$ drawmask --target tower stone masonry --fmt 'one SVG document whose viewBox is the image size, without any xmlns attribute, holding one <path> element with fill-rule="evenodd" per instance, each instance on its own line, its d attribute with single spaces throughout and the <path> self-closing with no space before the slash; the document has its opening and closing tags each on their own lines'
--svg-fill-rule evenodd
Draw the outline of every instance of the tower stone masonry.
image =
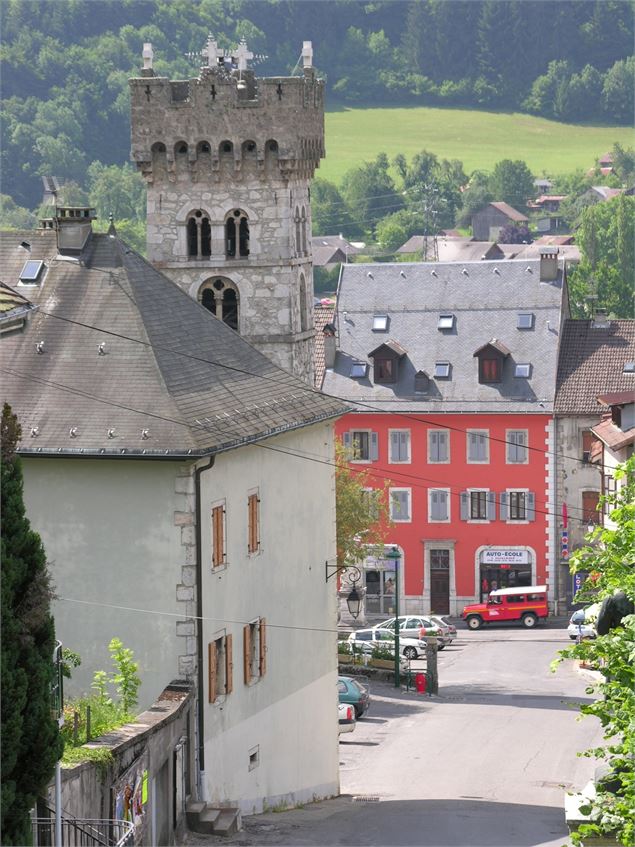
<svg viewBox="0 0 635 847">
<path fill-rule="evenodd" d="M 304 42 L 302 76 L 258 78 L 248 64 L 253 57 L 244 41 L 230 54 L 218 48 L 211 36 L 202 55 L 207 59 L 197 78 L 177 81 L 155 75 L 151 44 L 144 45 L 142 75 L 129 80 L 131 91 L 131 157 L 147 182 L 147 244 L 148 260 L 280 366 L 313 384 L 313 282 L 312 278 L 310 181 L 324 153 L 324 84 L 313 71 L 311 42 Z"/>
</svg>

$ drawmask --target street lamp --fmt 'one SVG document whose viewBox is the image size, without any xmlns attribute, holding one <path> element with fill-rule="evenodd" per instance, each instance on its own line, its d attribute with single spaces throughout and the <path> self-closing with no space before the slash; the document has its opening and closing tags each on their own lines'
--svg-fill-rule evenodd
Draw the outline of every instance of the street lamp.
<svg viewBox="0 0 635 847">
<path fill-rule="evenodd" d="M 354 583 L 351 591 L 346 600 L 349 613 L 355 621 L 359 615 L 361 608 L 361 598 L 356 589 L 356 583 Z"/>
<path fill-rule="evenodd" d="M 325 571 L 326 583 L 331 577 L 346 571 L 349 581 L 353 583 L 353 587 L 346 600 L 349 613 L 355 621 L 361 612 L 362 599 L 356 588 L 358 580 L 361 580 L 361 572 L 359 568 L 355 566 L 339 566 L 327 563 L 325 561 Z M 328 572 L 331 568 L 331 573 Z"/>
<path fill-rule="evenodd" d="M 399 627 L 399 567 L 400 553 L 397 547 L 393 546 L 390 551 L 384 553 L 384 558 L 393 561 L 395 566 L 395 594 L 394 592 L 395 604 L 394 637 L 395 646 L 394 667 L 394 684 L 396 688 L 400 688 L 400 650 Z"/>
</svg>

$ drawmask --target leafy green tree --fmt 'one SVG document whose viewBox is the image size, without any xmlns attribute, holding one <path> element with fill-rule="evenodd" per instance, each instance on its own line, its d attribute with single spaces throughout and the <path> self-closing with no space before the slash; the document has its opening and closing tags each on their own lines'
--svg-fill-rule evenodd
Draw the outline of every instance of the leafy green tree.
<svg viewBox="0 0 635 847">
<path fill-rule="evenodd" d="M 346 204 L 338 188 L 332 183 L 324 179 L 316 178 L 311 185 L 312 230 L 314 235 L 332 235 L 338 233 L 358 234 L 362 231 L 356 227 L 352 227 L 348 221 L 349 215 Z"/>
<path fill-rule="evenodd" d="M 21 433 L 17 418 L 6 403 L 2 411 L 1 477 L 2 530 L 1 537 L 2 577 L 1 589 L 2 635 L 1 643 L 2 735 L 1 839 L 3 845 L 22 845 L 31 843 L 31 825 L 29 813 L 38 795 L 52 776 L 63 747 L 57 723 L 51 715 L 51 685 L 53 678 L 54 623 L 50 612 L 51 588 L 45 553 L 39 535 L 32 530 L 25 513 L 21 462 L 15 451 Z"/>
<path fill-rule="evenodd" d="M 483 171 L 475 171 L 472 174 L 465 190 L 461 196 L 461 208 L 457 211 L 456 218 L 457 225 L 465 227 L 471 225 L 471 221 L 472 215 L 481 209 L 488 203 L 496 199 L 490 187 L 490 178 L 488 173 Z"/>
<path fill-rule="evenodd" d="M 348 566 L 356 564 L 366 554 L 367 548 L 382 545 L 387 535 L 390 525 L 388 494 L 388 482 L 381 488 L 374 487 L 369 471 L 348 464 L 349 457 L 340 443 L 336 447 L 336 520 L 337 562 L 339 566 Z"/>
<path fill-rule="evenodd" d="M 632 659 L 635 648 L 635 614 L 622 619 L 621 625 L 592 640 L 586 640 L 561 652 L 561 657 L 582 660 L 599 670 L 600 681 L 587 689 L 587 694 L 594 694 L 597 699 L 580 707 L 582 714 L 596 717 L 601 723 L 606 743 L 586 751 L 584 755 L 606 762 L 610 765 L 613 789 L 601 781 L 597 786 L 596 797 L 588 799 L 581 811 L 590 815 L 590 822 L 584 824 L 571 836 L 574 844 L 588 843 L 595 836 L 609 837 L 613 843 L 631 847 L 635 844 L 635 776 L 634 765 L 635 743 L 635 664 Z M 613 526 L 596 528 L 587 538 L 587 545 L 571 555 L 572 573 L 583 572 L 591 574 L 576 597 L 576 602 L 596 603 L 621 590 L 631 602 L 635 601 L 635 569 L 632 564 L 635 547 L 635 458 L 631 457 L 615 474 L 619 487 L 615 493 L 604 499 Z"/>
<path fill-rule="evenodd" d="M 421 215 L 410 208 L 384 217 L 376 226 L 376 236 L 383 252 L 392 253 L 409 239 L 413 235 L 423 232 Z"/>
<path fill-rule="evenodd" d="M 621 124 L 632 125 L 635 119 L 635 57 L 631 56 L 626 59 L 617 61 L 607 72 L 605 76 L 600 101 L 602 109 L 608 118 Z"/>
<path fill-rule="evenodd" d="M 0 194 L 0 229 L 8 230 L 33 229 L 37 224 L 36 216 L 27 209 L 19 206 L 15 202 L 12 197 L 5 194 Z"/>
<path fill-rule="evenodd" d="M 534 177 L 525 162 L 521 160 L 514 161 L 506 159 L 501 161 L 496 164 L 489 180 L 489 188 L 497 201 L 505 201 L 516 208 L 523 209 L 534 193 Z"/>
<path fill-rule="evenodd" d="M 630 188 L 635 182 L 635 151 L 632 147 L 624 149 L 620 144 L 616 143 L 612 147 L 611 152 L 613 159 L 613 167 L 617 177 L 621 183 Z"/>
<path fill-rule="evenodd" d="M 111 641 L 108 648 L 116 671 L 109 680 L 115 684 L 122 708 L 125 713 L 131 714 L 138 703 L 138 690 L 141 684 L 141 680 L 138 674 L 138 663 L 133 659 L 133 650 L 125 647 L 120 639 L 115 637 Z"/>
<path fill-rule="evenodd" d="M 534 80 L 529 94 L 521 105 L 531 113 L 544 115 L 550 117 L 556 117 L 558 108 L 555 103 L 562 104 L 573 70 L 572 64 L 566 60 L 556 60 L 549 62 L 546 73 L 541 75 Z"/>
<path fill-rule="evenodd" d="M 88 189 L 90 204 L 95 207 L 98 218 L 107 219 L 111 213 L 115 220 L 127 219 L 145 221 L 146 215 L 146 199 L 145 184 L 141 174 L 129 164 L 105 166 L 100 162 L 93 162 L 88 169 L 89 188 Z"/>
<path fill-rule="evenodd" d="M 385 153 L 380 153 L 373 162 L 363 164 L 356 168 L 349 170 L 344 176 L 342 183 L 342 193 L 352 214 L 352 223 L 372 233 L 376 224 L 385 215 L 403 208 L 404 201 L 389 173 L 389 162 Z"/>
<path fill-rule="evenodd" d="M 633 313 L 633 293 L 635 289 L 635 249 L 633 235 L 635 231 L 635 198 L 623 194 L 610 201 L 596 204 L 585 209 L 581 217 L 581 223 L 576 236 L 582 255 L 581 263 L 570 272 L 570 298 L 575 317 L 586 317 L 586 298 L 590 295 L 598 295 L 598 304 L 617 317 L 631 318 Z"/>
</svg>

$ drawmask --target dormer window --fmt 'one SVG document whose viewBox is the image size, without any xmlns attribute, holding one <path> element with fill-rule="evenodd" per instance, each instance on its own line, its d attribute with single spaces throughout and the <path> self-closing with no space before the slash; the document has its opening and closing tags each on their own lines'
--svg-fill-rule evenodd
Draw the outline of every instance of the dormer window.
<svg viewBox="0 0 635 847">
<path fill-rule="evenodd" d="M 37 284 L 43 269 L 44 265 L 43 261 L 29 260 L 25 262 L 19 277 L 20 282 L 26 284 Z"/>
<path fill-rule="evenodd" d="M 474 353 L 474 357 L 478 358 L 479 362 L 479 382 L 482 384 L 490 384 L 502 382 L 503 367 L 505 358 L 510 355 L 510 351 L 501 342 L 494 338 L 489 342 Z"/>
<path fill-rule="evenodd" d="M 366 362 L 357 361 L 352 363 L 350 371 L 350 377 L 356 379 L 365 378 L 367 374 L 367 370 L 368 366 Z"/>
<path fill-rule="evenodd" d="M 369 353 L 369 357 L 373 359 L 373 381 L 377 384 L 392 384 L 398 381 L 398 374 L 399 362 L 406 353 L 405 349 L 395 341 L 391 340 L 381 345 L 377 348 Z"/>
<path fill-rule="evenodd" d="M 446 361 L 439 361 L 435 363 L 434 377 L 438 379 L 449 379 L 451 370 L 451 363 Z"/>
<path fill-rule="evenodd" d="M 522 312 L 517 314 L 517 329 L 522 330 L 532 330 L 534 327 L 534 315 L 535 314 L 531 313 Z"/>
<path fill-rule="evenodd" d="M 389 324 L 389 319 L 388 315 L 384 314 L 375 314 L 373 317 L 373 321 L 372 330 L 375 332 L 387 332 Z"/>
<path fill-rule="evenodd" d="M 415 393 L 422 394 L 427 393 L 429 389 L 430 380 L 428 374 L 424 371 L 419 371 L 415 374 L 414 381 L 414 389 Z"/>
<path fill-rule="evenodd" d="M 442 331 L 446 331 L 453 330 L 455 326 L 455 314 L 441 314 L 439 317 L 437 326 L 438 330 Z"/>
</svg>

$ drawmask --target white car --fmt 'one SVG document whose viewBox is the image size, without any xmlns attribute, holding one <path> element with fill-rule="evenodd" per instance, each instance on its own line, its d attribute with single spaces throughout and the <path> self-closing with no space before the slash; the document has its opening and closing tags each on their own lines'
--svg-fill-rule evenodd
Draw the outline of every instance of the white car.
<svg viewBox="0 0 635 847">
<path fill-rule="evenodd" d="M 380 647 L 394 652 L 394 631 L 377 627 L 369 629 L 357 630 L 349 635 L 348 642 L 369 655 L 375 647 Z M 421 656 L 425 656 L 426 642 L 417 638 L 400 636 L 400 651 L 406 659 L 415 659 Z"/>
<path fill-rule="evenodd" d="M 343 703 L 339 703 L 338 706 L 339 728 L 339 734 L 353 732 L 356 726 L 355 710 L 353 705 Z"/>
<path fill-rule="evenodd" d="M 573 640 L 585 638 L 597 638 L 596 624 L 599 605 L 596 604 L 592 606 L 574 611 L 571 617 L 567 630 L 569 637 Z"/>
<path fill-rule="evenodd" d="M 451 643 L 452 639 L 444 630 L 447 629 L 447 625 L 436 623 L 430 616 L 416 615 L 412 615 L 408 616 L 404 615 L 399 617 L 400 638 L 414 638 L 418 640 L 426 635 L 437 637 L 438 649 L 441 650 L 447 645 Z M 394 632 L 394 626 L 395 618 L 392 617 L 376 625 L 375 628 L 387 629 Z"/>
</svg>

